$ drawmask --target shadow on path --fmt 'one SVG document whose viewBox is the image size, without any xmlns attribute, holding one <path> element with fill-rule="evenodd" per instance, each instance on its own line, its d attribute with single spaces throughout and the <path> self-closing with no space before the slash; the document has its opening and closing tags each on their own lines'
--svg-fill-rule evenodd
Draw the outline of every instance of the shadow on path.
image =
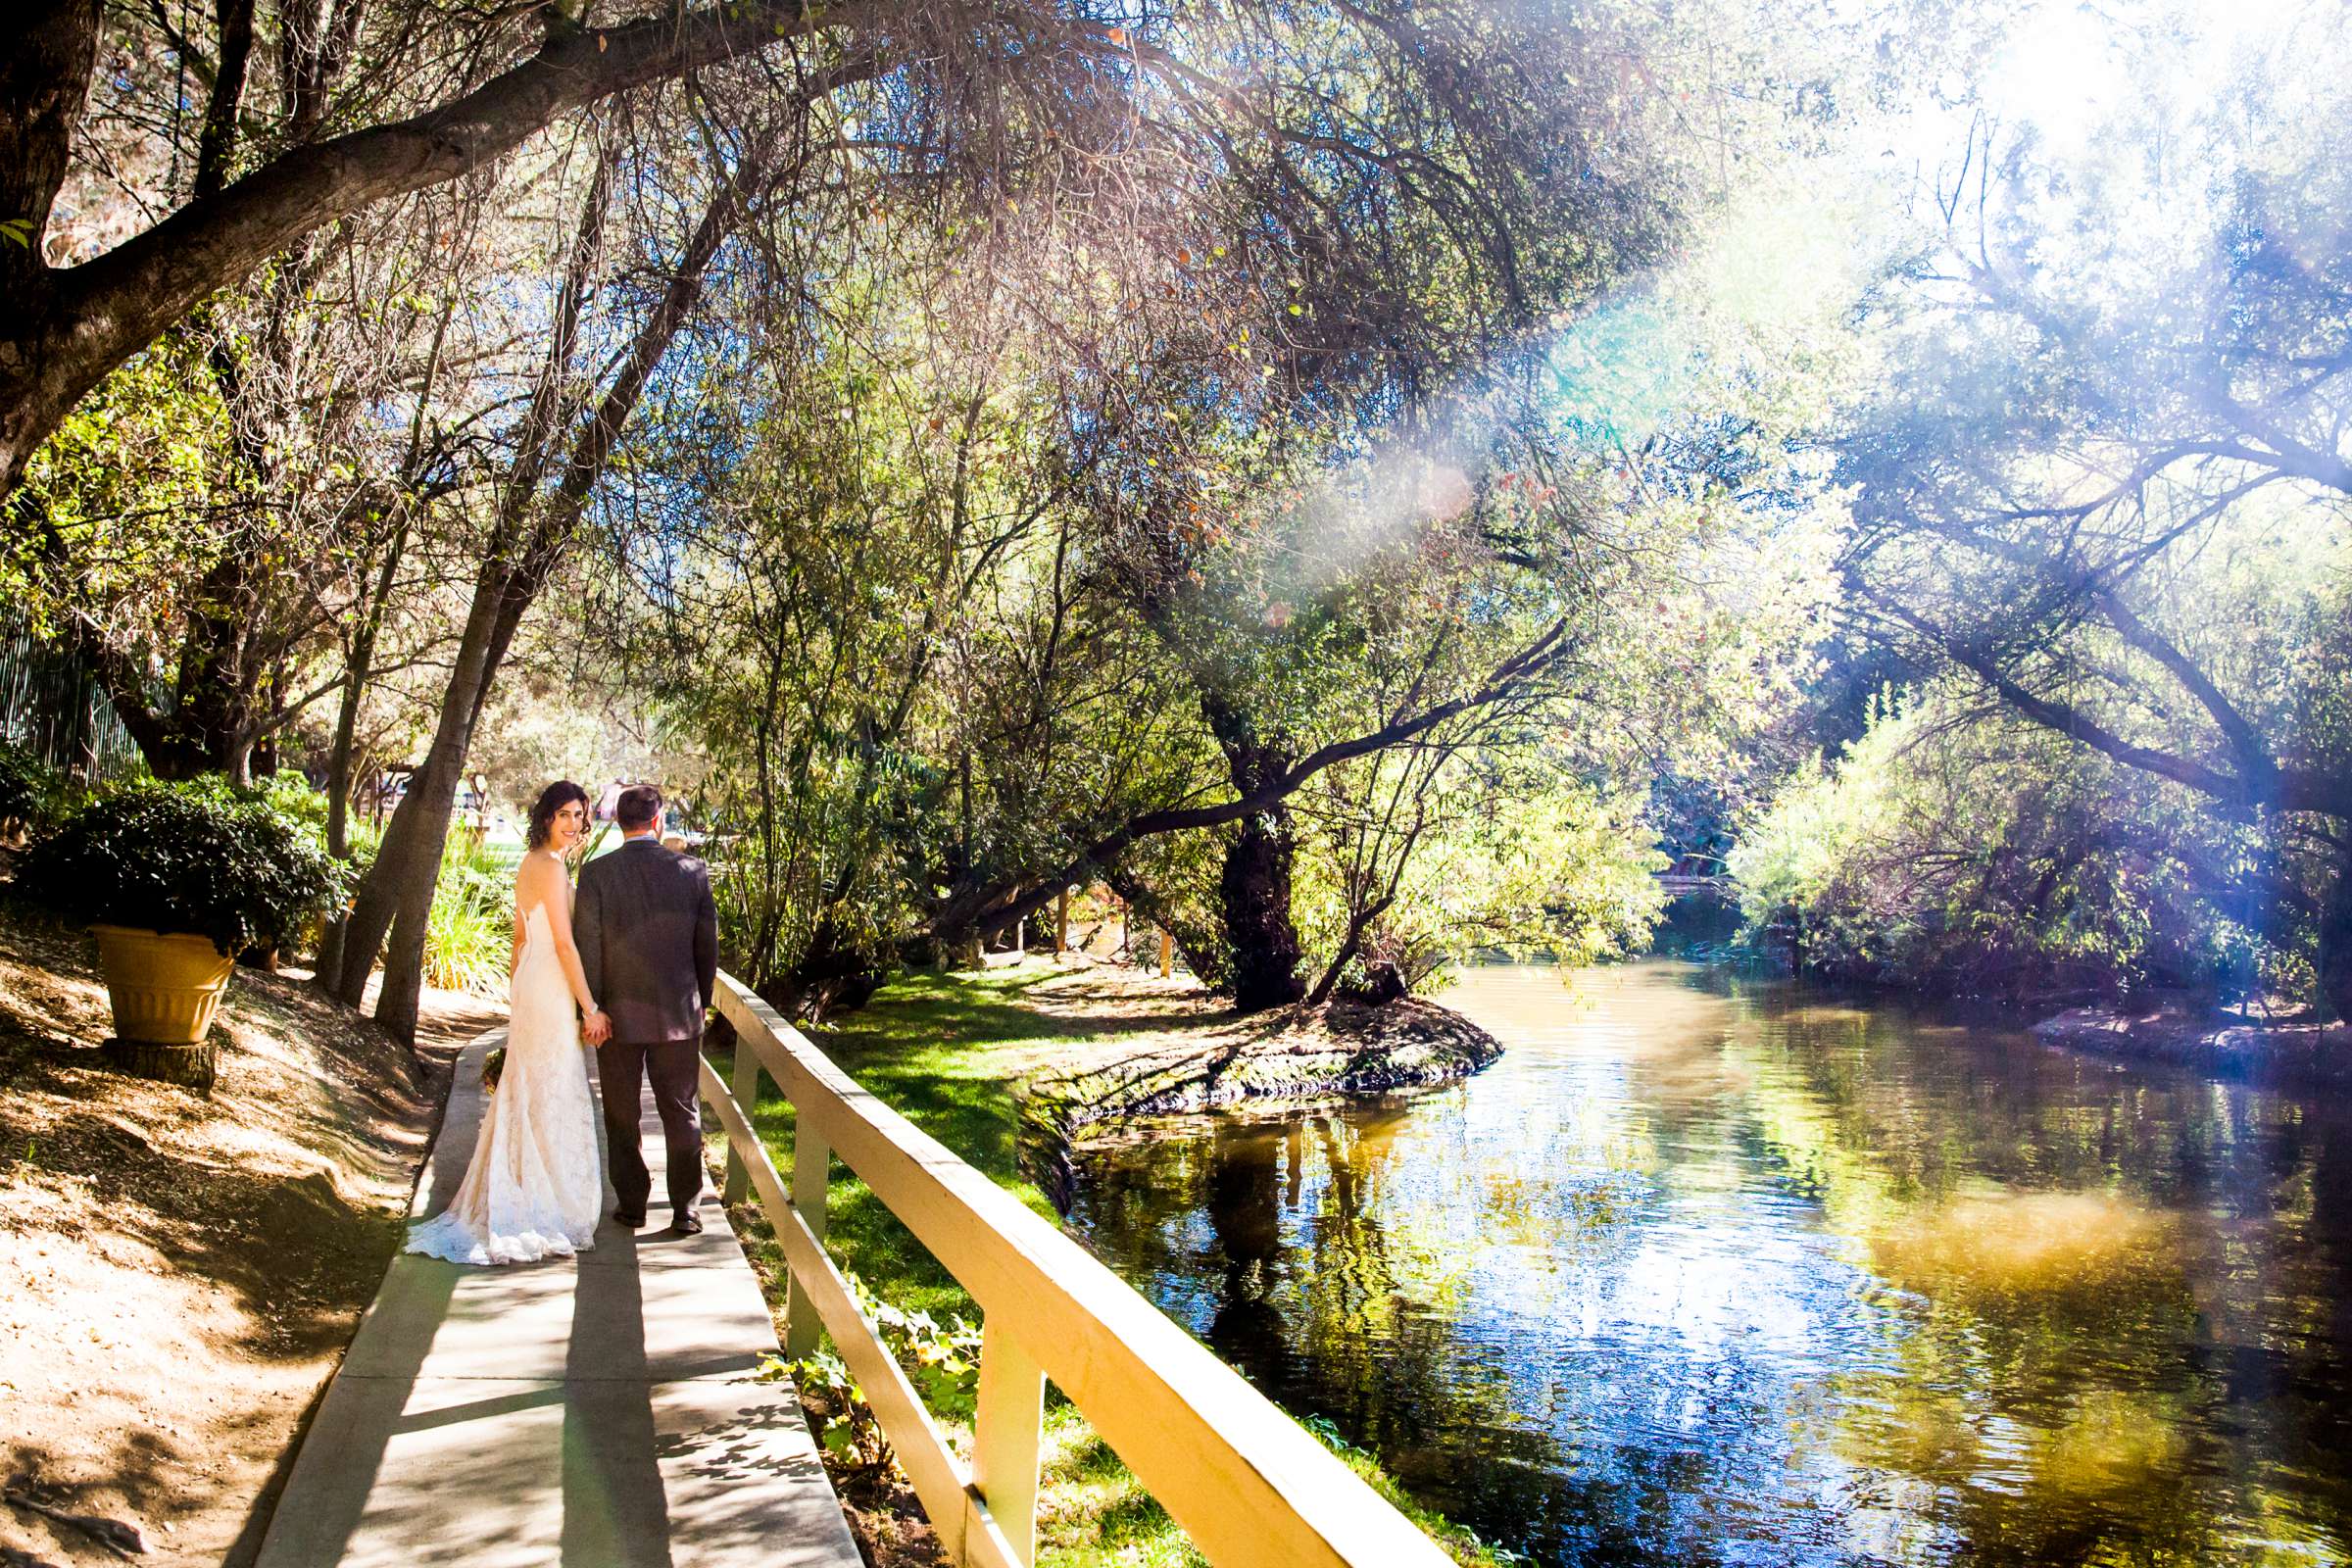
<svg viewBox="0 0 2352 1568">
<path fill-rule="evenodd" d="M 593 1250 L 575 1258 L 481 1269 L 405 1253 L 396 1259 L 303 1444 L 259 1556 L 260 1568 L 399 1568 L 427 1563 L 638 1568 L 760 1562 L 854 1568 L 858 1559 L 789 1385 L 756 1379 L 761 1356 L 775 1351 L 774 1330 L 757 1282 L 713 1198 L 704 1200 L 704 1236 L 633 1235 L 606 1219 Z M 455 1194 L 481 1121 L 480 1059 L 502 1037 L 492 1033 L 471 1043 L 457 1061 L 450 1107 L 411 1217 L 429 1218 Z M 651 1160 L 662 1147 L 649 1095 L 642 1105 Z"/>
</svg>

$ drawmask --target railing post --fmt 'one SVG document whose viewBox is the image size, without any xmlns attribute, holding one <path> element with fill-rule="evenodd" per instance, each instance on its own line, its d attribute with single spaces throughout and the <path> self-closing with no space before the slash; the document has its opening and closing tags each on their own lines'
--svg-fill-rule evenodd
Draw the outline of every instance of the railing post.
<svg viewBox="0 0 2352 1568">
<path fill-rule="evenodd" d="M 976 1406 L 972 1479 L 997 1526 L 1021 1564 L 1031 1564 L 1035 1557 L 1035 1516 L 1044 1383 L 1043 1369 L 991 1315 L 982 1323 L 982 1349 Z"/>
<path fill-rule="evenodd" d="M 826 1204 L 831 1150 L 822 1132 L 815 1127 L 808 1105 L 796 1106 L 792 1193 L 793 1205 L 814 1239 L 821 1244 L 825 1237 L 827 1224 Z M 796 1278 L 788 1292 L 785 1348 L 787 1358 L 795 1360 L 808 1356 L 815 1349 L 820 1326 L 813 1300 Z"/>
<path fill-rule="evenodd" d="M 761 1071 L 759 1059 L 749 1041 L 739 1037 L 736 1043 L 731 1091 L 747 1125 L 754 1124 Z M 728 1143 L 721 1201 L 730 1206 L 747 1200 L 751 1191 L 749 1168 L 731 1138 Z"/>
</svg>

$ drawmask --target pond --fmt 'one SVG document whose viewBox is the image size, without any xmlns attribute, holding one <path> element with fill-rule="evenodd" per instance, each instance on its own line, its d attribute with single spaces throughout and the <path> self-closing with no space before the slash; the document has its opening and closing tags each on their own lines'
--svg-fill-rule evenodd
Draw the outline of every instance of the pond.
<svg viewBox="0 0 2352 1568">
<path fill-rule="evenodd" d="M 1506 1058 L 1466 1085 L 1335 1109 L 1174 1118 L 1084 1151 L 1072 1226 L 1113 1267 L 1296 1415 L 1326 1417 L 1429 1503 L 1540 1564 L 2306 1564 L 2347 1562 L 2352 1539 L 2352 1116 L 2320 1101 L 2063 1053 L 2012 1029 L 1656 960 L 1602 970 L 1479 967 L 1444 998 L 1504 1040 Z"/>
</svg>

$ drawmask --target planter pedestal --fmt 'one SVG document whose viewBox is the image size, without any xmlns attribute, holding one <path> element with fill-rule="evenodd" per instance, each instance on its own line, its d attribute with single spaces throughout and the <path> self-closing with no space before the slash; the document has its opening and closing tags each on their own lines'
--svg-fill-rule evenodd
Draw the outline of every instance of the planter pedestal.
<svg viewBox="0 0 2352 1568">
<path fill-rule="evenodd" d="M 102 1043 L 101 1052 L 108 1062 L 122 1072 L 209 1093 L 214 1086 L 218 1069 L 219 1048 L 217 1042 L 209 1039 L 194 1045 L 169 1045 L 113 1038 Z"/>
<path fill-rule="evenodd" d="M 93 924 L 118 1036 L 106 1046 L 108 1055 L 128 1072 L 198 1087 L 210 1087 L 217 1062 L 217 1047 L 208 1040 L 214 1016 L 234 965 L 206 937 Z"/>
</svg>

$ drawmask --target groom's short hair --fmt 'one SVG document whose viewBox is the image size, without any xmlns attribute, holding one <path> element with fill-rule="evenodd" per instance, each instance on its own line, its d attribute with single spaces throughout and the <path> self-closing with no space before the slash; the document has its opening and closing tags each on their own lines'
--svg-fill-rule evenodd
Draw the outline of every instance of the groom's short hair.
<svg viewBox="0 0 2352 1568">
<path fill-rule="evenodd" d="M 625 832 L 641 831 L 652 826 L 662 808 L 663 798 L 659 788 L 651 783 L 629 786 L 621 792 L 615 805 L 614 815 L 618 826 Z"/>
</svg>

